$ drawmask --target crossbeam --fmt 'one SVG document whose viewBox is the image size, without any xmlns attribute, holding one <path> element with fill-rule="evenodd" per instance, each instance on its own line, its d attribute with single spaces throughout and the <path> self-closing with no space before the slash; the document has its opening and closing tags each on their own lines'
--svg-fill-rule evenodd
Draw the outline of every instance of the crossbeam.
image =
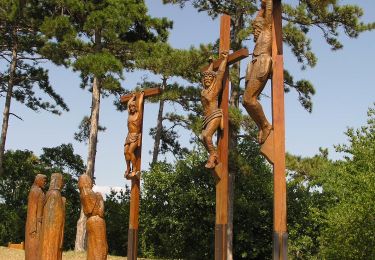
<svg viewBox="0 0 375 260">
<path fill-rule="evenodd" d="M 145 89 L 143 90 L 145 94 L 144 95 L 145 98 L 160 95 L 162 91 L 160 87 L 159 89 L 158 87 L 156 88 L 151 88 Z M 120 101 L 122 104 L 126 104 L 132 97 L 132 94 L 128 94 L 120 97 Z"/>
<path fill-rule="evenodd" d="M 247 48 L 243 48 L 233 53 L 228 55 L 228 59 L 227 66 L 229 66 L 249 56 L 249 52 Z M 213 61 L 213 70 L 217 70 L 219 67 L 223 59 L 221 58 Z M 202 72 L 206 71 L 209 67 L 209 65 L 207 65 L 201 68 L 201 72 Z"/>
</svg>

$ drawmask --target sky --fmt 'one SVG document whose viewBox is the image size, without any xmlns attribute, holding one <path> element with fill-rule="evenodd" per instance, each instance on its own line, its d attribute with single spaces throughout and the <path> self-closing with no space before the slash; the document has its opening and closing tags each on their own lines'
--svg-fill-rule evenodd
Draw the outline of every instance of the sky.
<svg viewBox="0 0 375 260">
<path fill-rule="evenodd" d="M 375 92 L 373 76 L 375 72 L 374 60 L 375 32 L 365 32 L 356 39 L 350 39 L 343 33 L 339 34 L 344 47 L 341 51 L 332 52 L 318 30 L 313 30 L 311 34 L 313 50 L 319 59 L 316 67 L 301 71 L 301 65 L 297 63 L 287 46 L 284 47 L 284 58 L 285 66 L 294 76 L 296 80 L 304 78 L 313 82 L 317 93 L 313 98 L 313 110 L 310 115 L 299 103 L 297 94 L 293 91 L 285 95 L 286 141 L 286 151 L 296 155 L 311 156 L 319 152 L 319 147 L 328 148 L 332 159 L 341 159 L 342 155 L 335 153 L 334 145 L 345 143 L 347 139 L 344 133 L 348 127 L 358 128 L 366 123 L 366 111 L 375 103 Z M 80 80 L 77 73 L 65 68 L 46 63 L 44 66 L 49 69 L 51 83 L 69 106 L 71 112 L 64 112 L 60 117 L 43 111 L 36 113 L 13 101 L 11 111 L 21 117 L 23 121 L 14 117 L 10 118 L 6 149 L 30 150 L 41 155 L 43 147 L 53 147 L 66 143 L 72 143 L 76 153 L 87 159 L 87 145 L 75 141 L 73 137 L 83 116 L 90 114 L 91 96 L 89 92 L 79 88 Z M 130 183 L 124 179 L 125 163 L 123 155 L 123 146 L 127 131 L 127 113 L 115 111 L 112 98 L 105 98 L 101 100 L 100 124 L 107 128 L 105 132 L 100 132 L 95 168 L 96 184 L 100 186 L 121 187 Z M 219 36 L 219 21 L 210 19 L 206 13 L 199 13 L 188 4 L 183 10 L 176 6 L 163 5 L 161 0 L 146 0 L 150 15 L 158 17 L 167 17 L 173 21 L 174 25 L 168 42 L 175 48 L 187 48 L 204 43 L 213 43 Z M 146 171 L 152 158 L 150 152 L 153 147 L 153 140 L 148 134 L 148 129 L 156 125 L 158 105 L 146 103 L 145 107 L 142 158 L 142 169 Z M 143 71 L 137 71 L 133 73 L 125 73 L 124 88 L 132 89 L 145 77 L 160 81 L 159 78 Z M 369 22 L 375 21 L 375 1 L 361 0 L 348 0 L 340 2 L 360 5 L 366 11 L 362 21 Z M 262 103 L 268 117 L 271 118 L 271 104 L 269 98 L 263 98 Z M 186 132 L 180 132 L 180 138 L 186 145 Z M 265 89 L 264 94 L 270 96 L 270 86 Z M 251 50 L 254 44 L 249 41 L 246 46 Z M 0 99 L 0 106 L 3 110 L 4 99 Z M 250 60 L 246 59 L 244 65 Z"/>
</svg>

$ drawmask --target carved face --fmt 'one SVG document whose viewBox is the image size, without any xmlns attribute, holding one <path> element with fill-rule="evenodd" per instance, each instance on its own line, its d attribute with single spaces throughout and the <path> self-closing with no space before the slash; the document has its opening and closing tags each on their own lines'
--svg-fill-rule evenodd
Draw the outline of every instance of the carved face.
<svg viewBox="0 0 375 260">
<path fill-rule="evenodd" d="M 205 88 L 209 88 L 214 80 L 216 78 L 211 74 L 207 74 L 209 75 L 205 75 L 203 79 L 204 86 Z"/>
<path fill-rule="evenodd" d="M 47 177 L 45 175 L 39 174 L 38 174 L 36 178 L 36 182 L 37 186 L 38 186 L 43 189 L 45 186 L 47 181 Z"/>
<path fill-rule="evenodd" d="M 53 173 L 51 176 L 51 181 L 49 189 L 59 189 L 61 192 L 62 188 L 63 190 L 64 182 L 62 174 L 58 173 Z"/>
<path fill-rule="evenodd" d="M 137 106 L 133 103 L 129 105 L 129 111 L 132 115 L 133 114 L 137 111 L 136 107 Z"/>
</svg>

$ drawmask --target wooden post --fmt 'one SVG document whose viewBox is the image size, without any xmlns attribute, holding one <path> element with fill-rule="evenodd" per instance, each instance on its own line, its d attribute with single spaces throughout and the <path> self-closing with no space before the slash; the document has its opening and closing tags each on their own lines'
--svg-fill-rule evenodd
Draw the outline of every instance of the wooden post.
<svg viewBox="0 0 375 260">
<path fill-rule="evenodd" d="M 227 260 L 227 235 L 228 213 L 228 159 L 229 137 L 228 133 L 229 129 L 228 113 L 229 97 L 229 71 L 227 67 L 223 81 L 223 91 L 219 101 L 220 108 L 222 109 L 224 121 L 224 127 L 222 131 L 219 131 L 218 138 L 218 153 L 220 164 L 214 169 L 218 178 L 216 178 L 216 209 L 215 232 L 215 260 Z M 222 15 L 220 23 L 220 42 L 219 51 L 229 51 L 230 47 L 230 15 Z"/>
<path fill-rule="evenodd" d="M 274 4 L 273 9 L 273 34 L 272 57 L 274 63 L 272 81 L 272 118 L 274 131 L 273 136 L 274 145 L 273 158 L 274 188 L 274 226 L 273 249 L 273 260 L 287 260 L 287 240 L 288 236 L 287 229 L 286 184 L 285 167 L 285 126 L 284 103 L 284 77 L 283 54 L 282 27 L 281 4 L 281 0 L 273 0 Z"/>
<path fill-rule="evenodd" d="M 138 238 L 139 215 L 140 193 L 140 177 L 138 178 L 131 178 L 131 190 L 130 207 L 129 226 L 128 233 L 128 237 L 127 260 L 137 260 Z M 139 172 L 141 169 L 141 159 L 142 137 L 144 135 L 141 135 L 140 146 L 136 149 L 135 154 L 137 159 L 136 164 L 136 168 Z M 144 90 L 144 98 L 145 98 L 161 94 L 161 88 L 151 88 Z M 126 95 L 121 97 L 121 103 L 126 103 L 131 99 L 132 95 Z M 142 105 L 142 112 L 141 119 L 142 117 L 141 128 L 141 134 L 143 130 L 143 120 L 144 102 Z M 140 94 L 141 93 L 137 93 L 137 100 Z"/>
</svg>

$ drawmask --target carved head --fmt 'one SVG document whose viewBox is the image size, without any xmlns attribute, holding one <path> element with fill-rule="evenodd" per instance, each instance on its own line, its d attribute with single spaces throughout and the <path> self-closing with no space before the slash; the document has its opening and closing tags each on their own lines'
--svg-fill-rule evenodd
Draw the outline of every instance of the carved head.
<svg viewBox="0 0 375 260">
<path fill-rule="evenodd" d="M 49 188 L 49 190 L 56 190 L 56 189 L 61 191 L 64 185 L 64 182 L 62 174 L 58 173 L 53 173 L 51 176 L 51 180 Z"/>
<path fill-rule="evenodd" d="M 46 175 L 41 174 L 37 174 L 34 181 L 34 184 L 41 188 L 44 188 L 46 184 L 47 180 L 47 179 Z"/>
<path fill-rule="evenodd" d="M 203 84 L 204 88 L 209 88 L 215 79 L 216 77 L 216 73 L 214 71 L 208 70 L 204 72 L 203 73 Z"/>
<path fill-rule="evenodd" d="M 84 188 L 89 188 L 91 189 L 93 185 L 93 183 L 91 179 L 87 174 L 84 174 L 80 176 L 78 180 L 78 187 L 80 190 Z"/>
<path fill-rule="evenodd" d="M 260 34 L 261 33 L 264 26 L 265 21 L 263 17 L 259 16 L 252 22 L 252 23 L 254 38 L 254 42 L 256 42 Z"/>
<path fill-rule="evenodd" d="M 128 105 L 128 109 L 131 114 L 135 114 L 133 113 L 137 112 L 136 102 L 134 101 L 130 101 Z"/>
</svg>

